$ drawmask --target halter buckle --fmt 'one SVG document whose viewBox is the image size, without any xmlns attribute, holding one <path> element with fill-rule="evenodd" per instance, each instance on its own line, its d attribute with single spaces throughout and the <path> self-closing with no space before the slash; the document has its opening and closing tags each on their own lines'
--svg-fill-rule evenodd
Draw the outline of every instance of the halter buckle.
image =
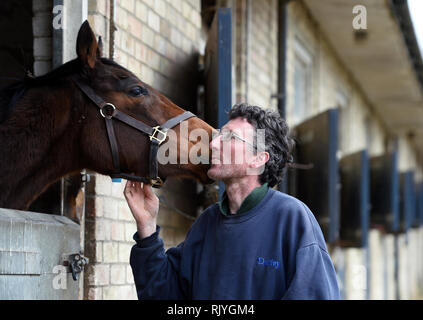
<svg viewBox="0 0 423 320">
<path fill-rule="evenodd" d="M 159 145 L 166 139 L 167 135 L 166 131 L 159 130 L 160 126 L 157 126 L 152 128 L 154 129 L 153 133 L 148 137 L 150 137 L 150 141 L 153 141 L 154 138 L 157 142 L 158 140 Z M 161 138 L 155 135 L 158 134 L 163 136 Z"/>
<path fill-rule="evenodd" d="M 103 105 L 100 110 L 100 114 L 105 118 L 109 119 L 110 120 L 116 113 L 116 107 L 111 103 L 107 103 Z M 107 108 L 110 107 L 112 108 L 111 114 L 108 110 L 105 110 L 105 112 L 103 112 L 103 109 Z"/>
<path fill-rule="evenodd" d="M 162 187 L 164 183 L 162 179 L 159 177 L 158 177 L 154 179 L 150 179 L 151 186 L 155 188 L 160 188 Z"/>
</svg>

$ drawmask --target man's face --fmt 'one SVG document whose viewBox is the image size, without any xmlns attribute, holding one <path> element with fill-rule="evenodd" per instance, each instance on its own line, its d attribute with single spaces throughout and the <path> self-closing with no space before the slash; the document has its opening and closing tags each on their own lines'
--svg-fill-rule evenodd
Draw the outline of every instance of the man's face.
<svg viewBox="0 0 423 320">
<path fill-rule="evenodd" d="M 231 132 L 240 138 L 234 137 L 227 141 L 223 141 L 224 139 L 222 135 L 215 136 L 210 145 L 212 152 L 212 164 L 207 174 L 211 179 L 218 180 L 233 178 L 240 178 L 245 176 L 249 173 L 249 169 L 255 158 L 253 146 L 255 128 L 246 119 L 240 118 L 236 118 L 231 120 L 221 128 L 221 132 Z M 246 142 L 242 141 L 241 139 L 248 141 Z"/>
</svg>

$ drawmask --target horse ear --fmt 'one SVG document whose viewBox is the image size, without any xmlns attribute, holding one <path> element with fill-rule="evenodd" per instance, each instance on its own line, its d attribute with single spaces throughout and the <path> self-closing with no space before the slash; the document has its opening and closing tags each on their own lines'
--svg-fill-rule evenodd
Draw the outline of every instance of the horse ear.
<svg viewBox="0 0 423 320">
<path fill-rule="evenodd" d="M 103 42 L 101 36 L 99 36 L 98 39 L 97 55 L 98 58 L 101 58 L 102 57 L 103 47 Z"/>
<path fill-rule="evenodd" d="M 76 50 L 78 58 L 85 64 L 83 65 L 87 65 L 91 68 L 95 68 L 94 67 L 98 52 L 98 44 L 96 40 L 95 36 L 87 20 L 82 24 L 78 33 L 76 45 Z"/>
</svg>

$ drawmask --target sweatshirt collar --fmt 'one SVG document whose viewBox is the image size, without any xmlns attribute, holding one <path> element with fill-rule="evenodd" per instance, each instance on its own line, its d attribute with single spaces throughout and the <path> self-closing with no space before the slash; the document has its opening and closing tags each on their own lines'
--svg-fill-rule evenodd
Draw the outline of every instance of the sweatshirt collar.
<svg viewBox="0 0 423 320">
<path fill-rule="evenodd" d="M 242 202 L 240 207 L 234 215 L 230 213 L 228 196 L 225 190 L 222 196 L 222 201 L 218 202 L 221 213 L 226 217 L 230 217 L 235 215 L 239 216 L 247 212 L 253 208 L 260 203 L 265 196 L 268 190 L 268 184 L 267 182 L 262 185 L 254 189 Z"/>
</svg>

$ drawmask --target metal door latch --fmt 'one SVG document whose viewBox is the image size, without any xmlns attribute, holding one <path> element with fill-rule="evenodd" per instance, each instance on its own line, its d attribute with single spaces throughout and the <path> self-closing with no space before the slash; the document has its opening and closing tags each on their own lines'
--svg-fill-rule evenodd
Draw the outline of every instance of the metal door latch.
<svg viewBox="0 0 423 320">
<path fill-rule="evenodd" d="M 81 178 L 81 182 L 84 183 L 90 182 L 90 174 L 88 173 L 84 170 L 83 171 L 82 170 L 80 174 Z"/>
<path fill-rule="evenodd" d="M 66 266 L 70 267 L 70 272 L 71 270 L 73 280 L 76 281 L 79 279 L 79 274 L 84 270 L 84 266 L 88 264 L 90 260 L 86 257 L 81 254 L 83 253 L 74 253 L 76 254 L 71 254 L 66 257 L 64 261 L 64 266 Z"/>
</svg>

